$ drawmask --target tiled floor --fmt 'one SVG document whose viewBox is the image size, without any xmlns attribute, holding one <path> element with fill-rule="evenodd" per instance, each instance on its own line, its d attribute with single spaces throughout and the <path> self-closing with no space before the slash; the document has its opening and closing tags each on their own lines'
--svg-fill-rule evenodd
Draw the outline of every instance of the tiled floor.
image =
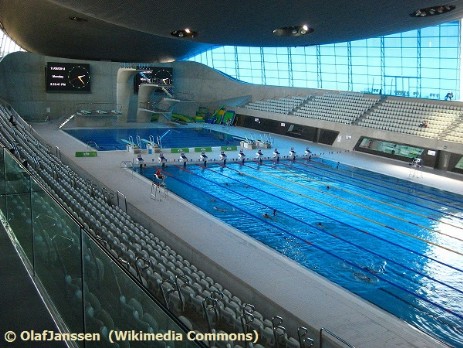
<svg viewBox="0 0 463 348">
<path fill-rule="evenodd" d="M 33 126 L 49 144 L 60 147 L 60 152 L 107 187 L 122 192 L 130 203 L 164 227 L 198 254 L 205 256 L 201 259 L 197 256 L 195 262 L 211 263 L 226 270 L 259 293 L 290 311 L 303 322 L 315 328 L 328 328 L 357 347 L 437 347 L 441 344 L 398 319 L 351 294 L 314 273 L 298 265 L 256 241 L 224 224 L 172 194 L 162 201 L 150 199 L 151 182 L 120 167 L 121 161 L 133 161 L 134 155 L 125 151 L 111 152 L 99 152 L 97 158 L 74 158 L 75 152 L 88 150 L 85 144 L 80 143 L 51 124 L 39 124 Z M 309 145 L 313 153 L 320 154 L 321 157 L 451 191 L 463 194 L 462 176 L 447 177 L 430 169 L 423 169 L 421 173 L 412 173 L 406 163 L 354 152 L 338 151 L 330 147 L 275 135 L 274 142 L 282 154 L 286 155 L 292 146 L 299 154 L 303 154 L 305 147 Z M 249 134 L 250 130 L 231 127 L 215 126 L 214 128 L 242 136 Z M 157 155 L 144 155 L 145 161 L 157 163 Z M 208 155 L 211 160 L 219 158 L 219 150 Z M 245 150 L 248 156 L 253 158 L 256 150 Z M 166 153 L 168 159 L 177 159 L 179 155 Z M 270 156 L 274 149 L 266 149 L 263 155 Z M 229 161 L 238 154 L 228 153 Z M 234 286 L 225 282 L 223 286 Z M 182 214 L 173 213 L 181 210 Z"/>
</svg>

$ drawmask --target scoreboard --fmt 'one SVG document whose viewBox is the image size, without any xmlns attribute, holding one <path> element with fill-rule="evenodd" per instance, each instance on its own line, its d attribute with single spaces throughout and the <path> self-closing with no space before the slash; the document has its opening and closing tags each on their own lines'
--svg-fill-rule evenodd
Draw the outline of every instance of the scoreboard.
<svg viewBox="0 0 463 348">
<path fill-rule="evenodd" d="M 48 62 L 46 68 L 45 77 L 46 81 L 46 92 L 91 92 L 91 84 L 90 65 L 83 63 L 64 63 Z"/>
</svg>

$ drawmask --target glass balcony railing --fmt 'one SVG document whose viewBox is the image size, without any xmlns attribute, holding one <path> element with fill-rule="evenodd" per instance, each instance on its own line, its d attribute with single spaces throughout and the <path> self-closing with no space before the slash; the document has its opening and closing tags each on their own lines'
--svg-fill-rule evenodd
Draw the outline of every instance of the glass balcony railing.
<svg viewBox="0 0 463 348">
<path fill-rule="evenodd" d="M 0 152 L 0 220 L 25 258 L 34 280 L 49 304 L 53 313 L 59 313 L 56 319 L 63 334 L 68 334 L 69 346 L 84 347 L 176 347 L 184 348 L 205 346 L 188 338 L 188 329 L 161 307 L 154 298 L 134 281 L 133 277 L 118 265 L 83 228 L 28 172 L 6 149 L 2 148 Z"/>
</svg>

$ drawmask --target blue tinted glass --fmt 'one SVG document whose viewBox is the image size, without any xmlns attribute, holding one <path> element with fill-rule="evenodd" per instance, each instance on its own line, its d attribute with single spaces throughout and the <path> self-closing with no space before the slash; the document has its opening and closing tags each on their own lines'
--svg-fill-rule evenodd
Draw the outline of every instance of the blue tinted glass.
<svg viewBox="0 0 463 348">
<path fill-rule="evenodd" d="M 450 90 L 454 93 L 455 99 L 459 100 L 460 52 L 460 21 L 456 21 L 435 26 L 376 38 L 353 41 L 349 43 L 342 43 L 305 47 L 244 47 L 224 46 L 203 53 L 189 59 L 212 67 L 247 82 L 270 85 L 349 90 L 360 92 L 370 92 L 381 89 L 385 92 L 395 94 L 397 89 L 410 89 L 406 95 L 433 98 L 444 95 Z M 400 86 L 395 87 L 395 80 L 401 76 Z"/>
</svg>

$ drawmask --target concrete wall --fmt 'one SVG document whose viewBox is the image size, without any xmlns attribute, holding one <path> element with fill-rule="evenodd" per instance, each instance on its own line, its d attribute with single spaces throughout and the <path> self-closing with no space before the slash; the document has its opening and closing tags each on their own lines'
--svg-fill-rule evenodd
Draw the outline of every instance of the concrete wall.
<svg viewBox="0 0 463 348">
<path fill-rule="evenodd" d="M 120 63 L 88 61 L 78 60 L 78 61 L 45 56 L 24 52 L 15 52 L 4 57 L 0 62 L 0 97 L 12 105 L 19 114 L 27 120 L 35 120 L 54 119 L 71 115 L 82 105 L 94 104 L 116 108 L 116 78 Z M 45 69 L 47 62 L 53 62 L 86 63 L 90 64 L 91 76 L 91 93 L 47 93 L 45 87 Z"/>
<path fill-rule="evenodd" d="M 117 85 L 116 89 L 117 97 L 117 102 L 121 107 L 122 116 L 121 118 L 121 122 L 126 122 L 130 119 L 132 119 L 134 114 L 136 115 L 138 105 L 138 101 L 134 92 L 134 77 L 137 72 L 135 69 L 119 69 L 117 73 Z"/>
<path fill-rule="evenodd" d="M 287 125 L 294 124 L 338 131 L 339 135 L 333 146 L 337 148 L 349 150 L 353 149 L 358 140 L 362 136 L 367 136 L 371 138 L 380 139 L 397 143 L 400 143 L 450 152 L 463 154 L 463 145 L 444 141 L 436 139 L 431 139 L 388 131 L 353 125 L 349 125 L 322 120 L 298 117 L 298 116 L 278 114 L 236 107 L 230 107 L 229 109 L 234 111 L 238 114 L 270 119 L 286 123 Z"/>
<path fill-rule="evenodd" d="M 148 122 L 151 114 L 138 114 L 139 103 L 151 101 L 150 91 L 155 89 L 142 90 L 141 97 L 134 93 L 133 84 L 136 69 L 119 69 L 120 63 L 88 61 L 78 61 L 90 64 L 91 72 L 91 93 L 46 93 L 45 88 L 45 67 L 47 62 L 78 62 L 71 60 L 44 56 L 22 52 L 15 52 L 5 57 L 0 63 L 0 96 L 8 102 L 27 120 L 43 120 L 47 118 L 54 119 L 70 115 L 88 104 L 104 105 L 110 109 L 120 107 L 122 114 L 119 118 L 119 123 L 134 122 Z M 327 90 L 255 85 L 241 82 L 196 62 L 176 62 L 168 65 L 173 67 L 174 76 L 175 96 L 183 101 L 173 106 L 173 111 L 193 116 L 199 106 L 206 106 L 211 111 L 223 105 L 229 105 L 229 109 L 247 115 L 277 120 L 283 122 L 334 130 L 340 133 L 333 146 L 342 149 L 353 149 L 359 138 L 364 136 L 439 150 L 451 153 L 463 154 L 463 145 L 391 132 L 319 120 L 315 120 L 288 115 L 275 114 L 240 108 L 239 103 L 249 101 L 298 95 L 302 96 L 324 94 Z"/>
<path fill-rule="evenodd" d="M 296 95 L 305 96 L 309 94 L 322 94 L 326 91 L 313 90 L 302 88 L 267 86 L 257 85 L 241 82 L 201 64 L 194 62 L 177 62 L 173 64 L 174 70 L 175 91 L 181 95 L 189 96 L 189 99 L 197 101 L 206 104 L 244 96 L 250 96 L 255 100 Z"/>
</svg>

